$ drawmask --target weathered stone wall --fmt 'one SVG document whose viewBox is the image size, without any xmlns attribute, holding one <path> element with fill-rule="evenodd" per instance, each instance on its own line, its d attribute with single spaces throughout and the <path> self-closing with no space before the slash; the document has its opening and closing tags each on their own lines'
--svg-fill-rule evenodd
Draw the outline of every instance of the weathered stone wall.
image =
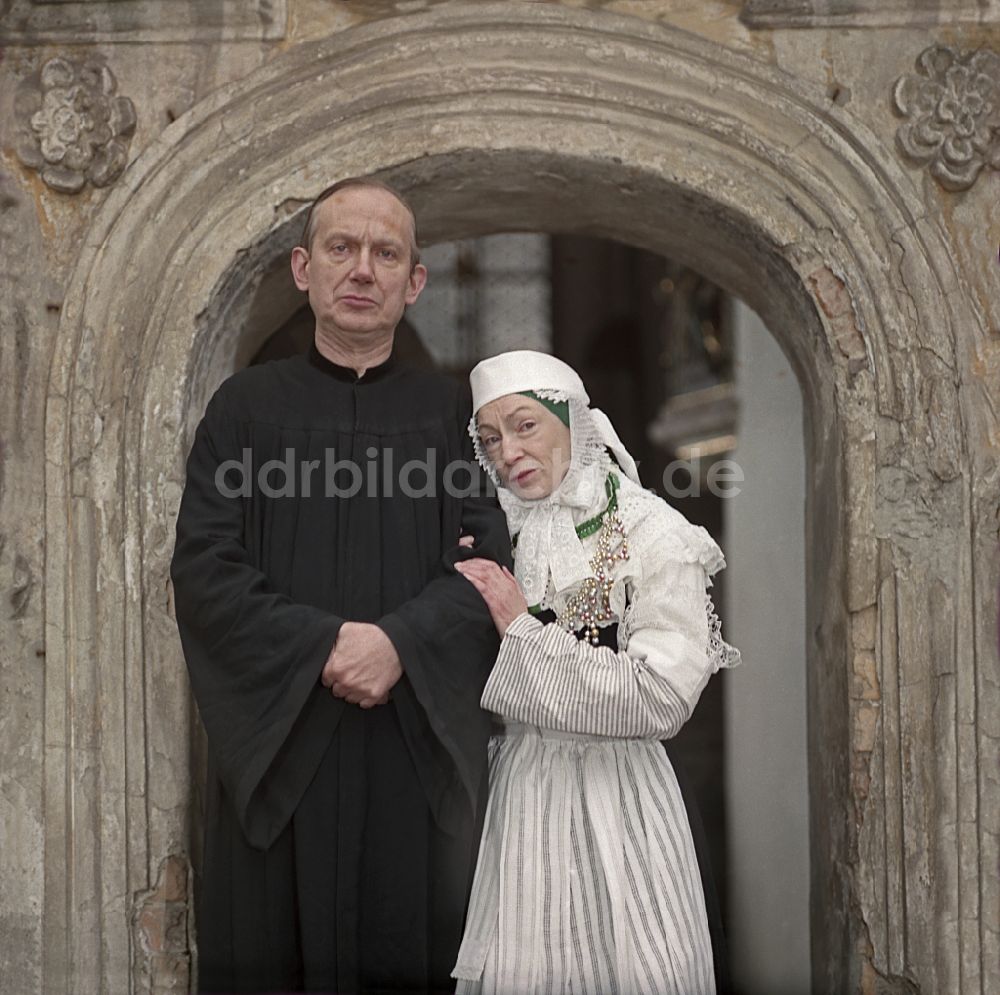
<svg viewBox="0 0 1000 995">
<path fill-rule="evenodd" d="M 31 988 L 38 989 L 42 942 L 43 855 L 45 836 L 43 807 L 44 719 L 44 422 L 47 365 L 58 316 L 50 312 L 45 303 L 55 288 L 30 266 L 30 258 L 42 258 L 42 242 L 31 199 L 5 175 L 0 190 L 0 244 L 4 245 L 0 279 L 0 365 L 2 372 L 0 455 L 0 572 L 3 594 L 0 611 L 0 734 L 3 759 L 0 769 L 0 907 L 3 917 L 0 974 L 25 979 Z"/>
<path fill-rule="evenodd" d="M 191 710 L 171 616 L 166 568 L 187 440 L 208 392 L 250 347 L 243 326 L 260 320 L 262 280 L 291 240 L 295 215 L 310 194 L 341 172 L 385 168 L 410 189 L 429 239 L 522 226 L 610 235 L 679 257 L 745 298 L 771 326 L 800 376 L 809 411 L 809 678 L 814 972 L 816 991 L 983 993 L 1000 988 L 997 605 L 1000 474 L 1000 213 L 997 97 L 1000 12 L 995 4 L 684 3 L 680 0 L 475 4 L 402 0 L 259 0 L 255 3 L 0 2 L 0 688 L 0 991 L 183 991 L 190 973 Z M 278 278 L 266 295 L 279 321 L 287 288 Z M 74 89 L 89 101 L 89 123 L 66 94 Z"/>
</svg>

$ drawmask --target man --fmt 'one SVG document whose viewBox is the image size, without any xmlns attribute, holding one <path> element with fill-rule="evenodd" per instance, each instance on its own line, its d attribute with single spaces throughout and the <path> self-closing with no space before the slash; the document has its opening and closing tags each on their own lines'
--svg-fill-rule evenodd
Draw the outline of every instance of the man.
<svg viewBox="0 0 1000 995">
<path fill-rule="evenodd" d="M 421 992 L 449 990 L 474 855 L 476 798 L 484 775 L 488 722 L 477 703 L 498 643 L 483 600 L 453 568 L 456 560 L 480 554 L 508 563 L 509 542 L 503 516 L 472 474 L 468 398 L 461 386 L 437 374 L 403 370 L 392 360 L 393 334 L 406 306 L 418 298 L 427 276 L 418 259 L 414 215 L 397 194 L 377 181 L 352 178 L 324 191 L 311 208 L 302 243 L 292 253 L 292 275 L 316 314 L 315 340 L 308 355 L 245 369 L 224 383 L 209 404 L 191 451 L 172 567 L 177 618 L 194 692 L 208 736 L 209 760 L 204 868 L 197 909 L 200 992 Z M 461 532 L 476 537 L 474 550 L 458 547 Z M 465 461 L 465 476 L 451 472 L 456 461 Z"/>
</svg>

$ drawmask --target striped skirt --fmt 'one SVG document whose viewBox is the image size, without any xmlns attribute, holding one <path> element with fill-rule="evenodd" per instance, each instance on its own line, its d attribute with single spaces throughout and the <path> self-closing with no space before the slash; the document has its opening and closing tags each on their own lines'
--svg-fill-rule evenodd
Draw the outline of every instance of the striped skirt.
<svg viewBox="0 0 1000 995">
<path fill-rule="evenodd" d="M 619 740 L 545 730 L 511 722 L 490 744 L 490 794 L 466 929 L 455 970 L 459 995 L 517 995 L 561 993 L 605 995 L 715 995 L 712 952 L 698 867 L 684 805 L 670 762 L 658 740 Z"/>
</svg>

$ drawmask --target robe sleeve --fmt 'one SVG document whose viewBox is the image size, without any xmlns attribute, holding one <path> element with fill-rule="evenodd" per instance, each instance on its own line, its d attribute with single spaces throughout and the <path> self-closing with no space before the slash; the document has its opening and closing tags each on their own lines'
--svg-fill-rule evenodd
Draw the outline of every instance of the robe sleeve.
<svg viewBox="0 0 1000 995">
<path fill-rule="evenodd" d="M 343 704 L 320 692 L 319 677 L 343 620 L 317 607 L 296 603 L 271 587 L 265 575 L 253 565 L 244 534 L 244 499 L 238 492 L 237 477 L 224 478 L 226 461 L 240 461 L 244 455 L 238 420 L 228 413 L 221 390 L 211 401 L 197 432 L 187 465 L 187 479 L 177 522 L 177 539 L 171 567 L 177 621 L 195 698 L 207 733 L 210 756 L 250 844 L 266 849 L 287 823 L 332 737 Z"/>
<path fill-rule="evenodd" d="M 421 713 L 420 717 L 407 712 L 407 700 L 392 690 L 411 749 L 426 748 L 426 738 L 418 735 L 417 723 L 426 722 L 447 753 L 468 807 L 475 811 L 484 776 L 491 720 L 479 705 L 484 682 L 495 659 L 499 640 L 485 602 L 468 581 L 453 568 L 457 561 L 481 556 L 511 567 L 511 546 L 506 520 L 495 499 L 486 490 L 485 477 L 475 460 L 470 439 L 462 434 L 461 457 L 473 474 L 467 497 L 446 499 L 445 527 L 452 541 L 443 554 L 438 575 L 417 595 L 377 621 L 393 643 Z M 460 395 L 456 418 L 463 431 L 469 420 L 471 407 L 467 392 Z M 441 811 L 444 801 L 434 805 L 439 823 L 447 826 L 452 820 Z M 459 533 L 474 536 L 474 547 L 458 546 Z M 443 794 L 441 790 L 428 789 L 432 796 Z"/>
<path fill-rule="evenodd" d="M 713 628 L 706 591 L 708 575 L 702 563 L 665 559 L 647 567 L 633 595 L 636 620 L 624 649 L 590 645 L 553 623 L 546 625 L 524 612 L 507 628 L 496 664 L 484 690 L 482 706 L 508 719 L 556 730 L 621 738 L 673 738 L 690 716 L 708 679 L 722 658 L 712 652 Z"/>
</svg>

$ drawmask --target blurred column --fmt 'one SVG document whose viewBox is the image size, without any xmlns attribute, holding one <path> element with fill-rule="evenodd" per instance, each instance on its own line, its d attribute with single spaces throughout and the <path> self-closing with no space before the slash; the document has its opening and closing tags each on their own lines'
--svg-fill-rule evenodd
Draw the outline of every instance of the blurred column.
<svg viewBox="0 0 1000 995">
<path fill-rule="evenodd" d="M 743 665 L 727 675 L 725 694 L 726 785 L 728 820 L 728 926 L 732 976 L 736 995 L 808 995 L 810 990 L 808 790 L 807 775 L 804 540 L 804 449 L 801 393 L 795 375 L 770 333 L 753 311 L 735 301 L 734 326 L 737 388 L 740 408 L 737 448 L 733 455 L 745 474 L 739 495 L 723 502 L 728 570 L 725 636 L 742 651 Z"/>
</svg>

